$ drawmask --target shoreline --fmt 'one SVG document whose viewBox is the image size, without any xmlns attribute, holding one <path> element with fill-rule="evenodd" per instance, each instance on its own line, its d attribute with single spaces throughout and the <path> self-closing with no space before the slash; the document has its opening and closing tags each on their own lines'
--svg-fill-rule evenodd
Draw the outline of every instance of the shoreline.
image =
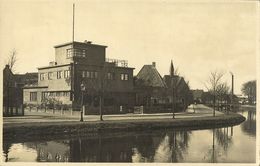
<svg viewBox="0 0 260 166">
<path fill-rule="evenodd" d="M 20 123 L 8 124 L 3 124 L 3 137 L 4 141 L 9 141 L 14 142 L 17 140 L 21 141 L 22 140 L 28 141 L 31 140 L 57 138 L 57 139 L 62 138 L 78 136 L 91 136 L 95 135 L 108 134 L 112 135 L 118 133 L 136 132 L 157 130 L 162 129 L 168 129 L 177 130 L 184 129 L 191 130 L 200 129 L 217 128 L 221 127 L 234 126 L 239 124 L 245 121 L 245 117 L 239 114 L 235 113 L 230 113 L 229 115 L 202 117 L 179 119 L 172 119 L 168 118 L 162 119 L 146 119 L 116 120 L 94 121 L 74 122 L 76 121 L 46 122 Z"/>
</svg>

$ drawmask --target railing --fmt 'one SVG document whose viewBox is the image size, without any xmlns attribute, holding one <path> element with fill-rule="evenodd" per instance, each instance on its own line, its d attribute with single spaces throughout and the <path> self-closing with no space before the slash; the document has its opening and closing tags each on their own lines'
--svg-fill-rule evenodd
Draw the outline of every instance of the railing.
<svg viewBox="0 0 260 166">
<path fill-rule="evenodd" d="M 128 67 L 128 64 L 127 60 L 123 60 L 113 59 L 108 58 L 107 57 L 106 62 L 113 63 L 116 65 L 114 66 L 123 67 Z"/>
</svg>

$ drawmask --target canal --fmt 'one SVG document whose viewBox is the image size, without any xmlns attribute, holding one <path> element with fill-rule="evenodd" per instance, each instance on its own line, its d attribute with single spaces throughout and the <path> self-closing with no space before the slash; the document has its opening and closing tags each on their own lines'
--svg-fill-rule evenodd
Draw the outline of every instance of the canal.
<svg viewBox="0 0 260 166">
<path fill-rule="evenodd" d="M 87 162 L 156 162 L 205 163 L 256 163 L 256 112 L 255 107 L 244 107 L 239 109 L 238 113 L 242 114 L 247 120 L 239 125 L 222 128 L 193 130 L 188 129 L 176 130 L 166 130 L 146 131 L 130 134 L 123 135 L 119 134 L 114 136 L 98 135 L 91 137 L 76 137 L 56 140 L 39 140 L 27 142 L 18 141 L 19 139 L 11 141 L 3 141 L 3 157 L 6 162 Z"/>
</svg>

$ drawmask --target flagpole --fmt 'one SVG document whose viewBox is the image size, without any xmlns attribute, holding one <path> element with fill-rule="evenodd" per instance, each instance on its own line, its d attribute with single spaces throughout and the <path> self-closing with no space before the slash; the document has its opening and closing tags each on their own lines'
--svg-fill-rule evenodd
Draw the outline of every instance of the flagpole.
<svg viewBox="0 0 260 166">
<path fill-rule="evenodd" d="M 75 18 L 74 14 L 75 16 L 75 4 L 73 2 L 73 27 L 72 38 L 72 42 L 74 42 L 74 28 Z"/>
</svg>

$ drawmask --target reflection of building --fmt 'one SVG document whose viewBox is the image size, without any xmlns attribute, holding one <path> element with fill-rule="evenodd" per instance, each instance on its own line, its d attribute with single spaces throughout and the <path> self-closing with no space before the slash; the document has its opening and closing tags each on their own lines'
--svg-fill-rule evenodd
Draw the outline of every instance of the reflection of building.
<svg viewBox="0 0 260 166">
<path fill-rule="evenodd" d="M 70 143 L 70 161 L 73 162 L 80 162 L 78 161 L 85 162 L 130 162 L 133 160 L 131 159 L 132 153 L 132 141 L 133 137 L 129 138 L 130 137 L 120 137 L 106 138 L 98 137 L 100 138 L 92 139 L 79 139 L 71 140 Z"/>
<path fill-rule="evenodd" d="M 106 107 L 105 111 L 119 111 L 120 105 L 124 108 L 132 107 L 134 103 L 133 84 L 133 68 L 129 68 L 126 61 L 122 61 L 110 59 L 106 59 L 106 46 L 94 44 L 88 41 L 83 42 L 74 42 L 66 43 L 61 45 L 55 46 L 55 62 L 51 62 L 49 66 L 38 68 L 39 77 L 37 86 L 29 86 L 24 89 L 24 102 L 27 104 L 41 105 L 50 100 L 55 101 L 58 103 L 72 106 L 74 109 L 79 108 L 82 103 L 87 106 L 89 113 L 96 113 L 99 106 L 99 97 L 101 93 L 104 95 L 104 104 Z M 85 91 L 81 92 L 81 84 L 85 85 Z M 83 92 L 83 98 L 81 97 Z"/>
<path fill-rule="evenodd" d="M 67 162 L 69 161 L 70 153 L 69 154 L 70 150 L 69 143 L 66 141 L 48 141 L 50 142 L 32 143 L 26 143 L 26 146 L 35 149 L 37 152 L 37 161 L 40 162 Z"/>
<path fill-rule="evenodd" d="M 6 65 L 3 71 L 3 107 L 4 107 L 3 111 L 3 115 L 6 116 L 22 115 L 23 113 L 23 106 L 22 108 L 23 100 L 23 93 L 22 88 L 26 85 L 28 85 L 36 83 L 37 81 L 38 74 L 36 73 L 16 74 L 12 74 L 14 73 L 10 70 L 9 65 Z"/>
<path fill-rule="evenodd" d="M 137 105 L 143 105 L 145 110 L 152 112 L 169 112 L 171 109 L 174 96 L 177 110 L 178 111 L 186 110 L 185 109 L 192 101 L 192 95 L 190 91 L 189 87 L 185 80 L 181 77 L 176 75 L 166 75 L 162 78 L 156 68 L 155 62 L 151 65 L 144 65 L 137 75 L 135 80 L 136 102 Z M 175 71 L 171 72 L 172 73 Z M 173 91 L 174 88 L 174 93 Z"/>
</svg>

